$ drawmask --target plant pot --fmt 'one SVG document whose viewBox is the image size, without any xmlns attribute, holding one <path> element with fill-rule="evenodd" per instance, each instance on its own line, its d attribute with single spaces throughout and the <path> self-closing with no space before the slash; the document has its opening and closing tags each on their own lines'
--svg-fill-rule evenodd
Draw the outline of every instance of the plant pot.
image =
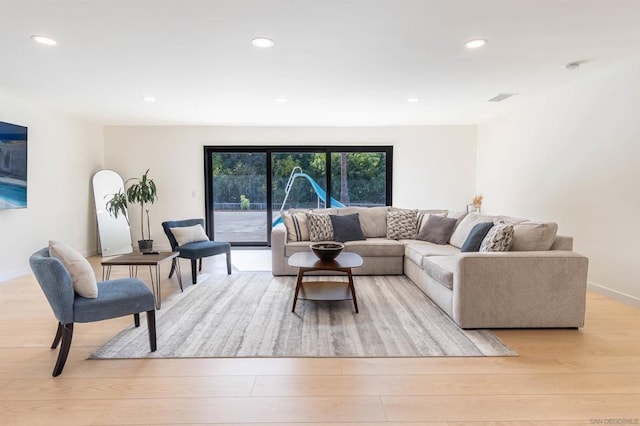
<svg viewBox="0 0 640 426">
<path fill-rule="evenodd" d="M 140 253 L 141 252 L 152 251 L 153 247 L 153 240 L 138 240 L 138 245 Z"/>
</svg>

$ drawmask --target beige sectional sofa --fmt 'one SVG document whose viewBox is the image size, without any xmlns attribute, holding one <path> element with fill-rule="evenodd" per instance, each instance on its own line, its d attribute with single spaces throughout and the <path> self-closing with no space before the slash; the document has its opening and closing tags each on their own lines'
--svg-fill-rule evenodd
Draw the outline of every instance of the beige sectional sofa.
<svg viewBox="0 0 640 426">
<path fill-rule="evenodd" d="M 358 213 L 365 241 L 346 241 L 344 250 L 360 254 L 364 261 L 363 266 L 354 270 L 354 274 L 367 275 L 404 274 L 462 328 L 504 328 L 581 327 L 584 323 L 588 259 L 572 251 L 573 241 L 571 237 L 556 235 L 557 225 L 550 223 L 534 223 L 528 220 L 502 216 L 491 216 L 472 213 L 465 215 L 442 211 L 426 211 L 460 218 L 448 244 L 441 245 L 415 239 L 394 240 L 386 238 L 386 222 L 388 207 L 348 207 L 340 209 L 324 209 L 320 212 L 341 215 Z M 459 252 L 474 224 L 491 221 L 513 224 L 515 232 L 511 252 Z M 274 275 L 296 275 L 297 269 L 288 266 L 287 260 L 293 253 L 309 251 L 310 241 L 288 242 L 286 226 L 278 225 L 272 229 L 272 270 Z"/>
</svg>

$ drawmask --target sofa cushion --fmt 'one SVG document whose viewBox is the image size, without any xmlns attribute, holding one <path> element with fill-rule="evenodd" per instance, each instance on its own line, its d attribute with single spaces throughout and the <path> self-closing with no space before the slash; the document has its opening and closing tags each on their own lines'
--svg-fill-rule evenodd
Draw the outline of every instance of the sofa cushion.
<svg viewBox="0 0 640 426">
<path fill-rule="evenodd" d="M 513 243 L 511 247 L 511 251 L 543 251 L 550 250 L 556 237 L 558 227 L 556 223 L 542 223 L 526 222 L 514 225 L 514 234 Z"/>
<path fill-rule="evenodd" d="M 291 208 L 286 211 L 291 214 L 298 213 L 306 213 L 327 214 L 338 214 L 339 209 L 335 208 L 312 209 L 307 208 Z"/>
<path fill-rule="evenodd" d="M 387 227 L 386 236 L 387 238 L 396 240 L 409 238 L 410 239 L 415 238 L 416 234 L 416 226 L 417 210 L 410 210 L 390 209 L 387 213 Z"/>
<path fill-rule="evenodd" d="M 461 251 L 454 246 L 448 245 L 440 245 L 428 242 L 412 240 L 401 240 L 405 244 L 404 255 L 414 263 L 422 268 L 423 258 L 426 256 L 444 256 L 457 254 Z"/>
<path fill-rule="evenodd" d="M 287 241 L 291 242 L 300 241 L 310 241 L 306 215 L 305 213 L 295 213 L 291 214 L 286 212 L 282 212 L 281 215 L 287 231 Z"/>
<path fill-rule="evenodd" d="M 340 216 L 336 215 L 329 215 L 332 225 L 334 237 L 334 241 L 342 242 L 364 240 L 365 238 L 362 231 L 358 213 Z"/>
<path fill-rule="evenodd" d="M 494 220 L 494 223 L 501 223 L 513 225 L 522 223 L 527 222 L 529 222 L 529 219 L 515 217 L 509 216 L 497 215 Z"/>
<path fill-rule="evenodd" d="M 403 257 L 405 249 L 403 243 L 395 240 L 391 240 L 384 238 L 369 238 L 362 241 L 350 241 L 345 243 L 345 252 L 353 252 L 365 257 Z"/>
<path fill-rule="evenodd" d="M 436 215 L 429 215 L 429 216 L 424 227 L 418 232 L 417 239 L 437 244 L 447 244 L 454 231 L 457 221 L 455 218 L 449 218 Z"/>
<path fill-rule="evenodd" d="M 449 243 L 454 246 L 459 248 L 463 245 L 472 229 L 476 224 L 486 222 L 494 222 L 495 216 L 484 215 L 477 213 L 467 213 L 459 223 L 456 228 L 450 239 Z"/>
<path fill-rule="evenodd" d="M 307 219 L 307 224 L 309 231 L 309 235 L 310 241 L 316 242 L 333 240 L 333 230 L 330 215 L 326 213 L 319 214 L 313 213 L 306 213 Z"/>
<path fill-rule="evenodd" d="M 358 241 L 352 241 L 346 242 L 344 251 L 356 253 L 363 257 L 402 257 L 405 251 L 405 247 L 403 243 L 399 241 L 382 238 L 369 238 L 369 239 Z M 305 242 L 295 242 L 287 243 L 284 248 L 285 257 L 288 257 L 295 253 L 306 252 L 310 252 L 310 241 Z"/>
<path fill-rule="evenodd" d="M 363 233 L 366 238 L 375 237 L 386 237 L 387 221 L 387 212 L 390 208 L 386 206 L 377 206 L 375 207 L 347 207 L 338 209 L 338 213 L 340 216 L 358 213 L 361 227 Z"/>
<path fill-rule="evenodd" d="M 455 264 L 457 260 L 455 256 L 431 256 L 423 258 L 423 268 L 428 275 L 434 278 L 443 285 L 449 289 L 453 289 L 453 273 Z"/>
<path fill-rule="evenodd" d="M 482 252 L 500 252 L 509 251 L 513 241 L 514 230 L 513 225 L 501 224 L 497 224 L 492 227 L 482 241 L 479 251 Z"/>
<path fill-rule="evenodd" d="M 290 242 L 285 245 L 284 250 L 285 257 L 289 257 L 296 253 L 311 252 L 310 244 L 313 244 L 309 241 L 302 241 L 300 242 Z M 324 242 L 330 242 L 329 240 Z"/>
</svg>

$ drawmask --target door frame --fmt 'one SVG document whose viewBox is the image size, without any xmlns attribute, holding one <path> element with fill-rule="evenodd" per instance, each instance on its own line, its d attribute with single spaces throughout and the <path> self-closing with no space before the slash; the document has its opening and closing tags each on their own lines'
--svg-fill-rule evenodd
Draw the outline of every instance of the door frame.
<svg viewBox="0 0 640 426">
<path fill-rule="evenodd" d="M 243 246 L 247 247 L 260 246 L 271 246 L 271 230 L 270 225 L 273 221 L 272 178 L 272 153 L 325 153 L 325 187 L 326 192 L 325 207 L 329 206 L 332 195 L 331 168 L 331 154 L 345 152 L 349 153 L 358 152 L 381 152 L 386 154 L 386 186 L 385 197 L 387 206 L 392 206 L 393 158 L 393 145 L 360 145 L 356 146 L 336 145 L 309 145 L 305 146 L 287 145 L 243 145 L 239 146 L 223 145 L 203 145 L 204 162 L 205 218 L 206 232 L 210 239 L 214 239 L 213 179 L 211 178 L 212 168 L 212 153 L 266 153 L 266 184 L 267 192 L 266 196 L 267 210 L 267 229 L 266 242 L 230 242 L 234 246 Z"/>
</svg>

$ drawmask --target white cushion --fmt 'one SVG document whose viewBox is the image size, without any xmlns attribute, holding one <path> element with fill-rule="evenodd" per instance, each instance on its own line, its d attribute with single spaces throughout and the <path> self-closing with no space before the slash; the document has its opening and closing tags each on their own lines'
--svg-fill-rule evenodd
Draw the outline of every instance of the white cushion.
<svg viewBox="0 0 640 426">
<path fill-rule="evenodd" d="M 310 238 L 306 215 L 305 213 L 296 213 L 290 214 L 282 211 L 281 215 L 287 231 L 287 242 L 308 241 Z"/>
<path fill-rule="evenodd" d="M 97 298 L 98 294 L 98 290 L 97 283 L 93 269 L 85 257 L 75 250 L 57 241 L 49 241 L 49 252 L 51 256 L 59 260 L 65 266 L 71 277 L 75 293 L 86 298 Z"/>
<path fill-rule="evenodd" d="M 170 228 L 170 232 L 171 231 L 179 246 L 182 246 L 189 243 L 203 241 L 210 241 L 204 230 L 202 226 L 198 224 L 193 226 L 181 227 Z"/>
</svg>

